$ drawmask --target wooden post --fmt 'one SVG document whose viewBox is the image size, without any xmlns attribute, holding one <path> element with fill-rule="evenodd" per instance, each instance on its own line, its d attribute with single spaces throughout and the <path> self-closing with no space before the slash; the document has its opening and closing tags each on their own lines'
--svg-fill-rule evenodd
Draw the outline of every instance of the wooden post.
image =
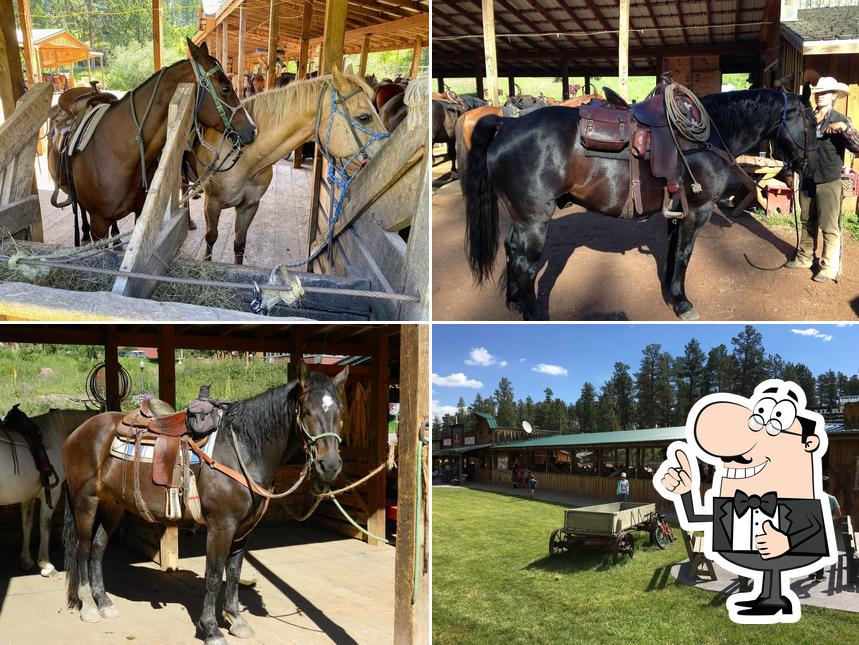
<svg viewBox="0 0 859 645">
<path fill-rule="evenodd" d="M 246 23 L 246 17 L 244 3 L 239 8 L 239 27 L 237 47 L 237 63 L 235 71 L 238 75 L 238 81 L 237 85 L 238 95 L 241 100 L 244 94 L 245 72 L 245 45 Z"/>
<path fill-rule="evenodd" d="M 278 34 L 279 18 L 279 2 L 276 0 L 270 0 L 269 22 L 268 49 L 266 77 L 266 89 L 272 89 L 275 85 Z"/>
<path fill-rule="evenodd" d="M 410 79 L 417 79 L 419 71 L 419 68 L 422 51 L 422 40 L 419 36 L 415 42 L 413 52 L 412 63 L 410 73 Z"/>
<path fill-rule="evenodd" d="M 619 15 L 619 50 L 618 54 L 619 58 L 619 75 L 620 94 L 624 99 L 629 100 L 629 61 L 628 56 L 629 32 L 630 0 L 620 0 Z"/>
<path fill-rule="evenodd" d="M 100 74 L 102 83 L 102 89 L 106 89 L 105 80 L 104 70 L 103 57 L 103 52 L 99 59 Z"/>
<path fill-rule="evenodd" d="M 424 423 L 428 420 L 429 406 L 428 388 L 429 372 L 429 331 L 427 325 L 403 325 L 401 329 L 401 406 L 398 439 L 397 543 L 395 561 L 395 618 L 394 645 L 403 645 L 428 642 L 428 598 L 427 551 L 428 506 L 426 502 L 428 492 L 429 444 L 423 443 L 420 463 L 417 452 L 419 442 L 428 440 Z M 421 467 L 421 496 L 417 495 L 418 467 L 419 462 Z M 417 581 L 414 575 L 416 566 L 418 570 Z"/>
<path fill-rule="evenodd" d="M 335 65 L 342 68 L 343 48 L 344 44 L 347 8 L 347 0 L 326 0 L 325 26 L 324 28 L 319 75 L 330 73 Z M 314 159 L 308 241 L 308 252 L 313 248 L 316 238 L 318 214 L 320 202 L 322 182 L 323 158 L 317 145 Z M 312 266 L 308 264 L 307 271 L 312 271 Z"/>
<path fill-rule="evenodd" d="M 498 92 L 498 81 L 497 60 L 495 38 L 494 0 L 482 0 L 483 35 L 485 58 L 486 77 L 487 77 L 489 93 L 488 99 L 491 105 L 495 106 L 499 106 Z"/>
<path fill-rule="evenodd" d="M 366 74 L 367 64 L 370 45 L 371 37 L 371 33 L 365 34 L 362 42 L 362 46 L 359 59 L 359 70 L 358 74 L 362 79 Z"/>
<path fill-rule="evenodd" d="M 159 398 L 175 408 L 176 404 L 175 346 L 174 326 L 168 324 L 161 327 L 158 350 L 158 386 Z"/>
<path fill-rule="evenodd" d="M 476 91 L 477 97 L 482 99 L 485 98 L 484 94 L 484 90 L 483 77 L 480 73 L 476 78 Z"/>
<path fill-rule="evenodd" d="M 591 78 L 588 74 L 584 78 L 585 83 L 584 92 L 586 94 L 590 94 L 591 92 Z"/>
<path fill-rule="evenodd" d="M 369 433 L 369 461 L 372 468 L 387 459 L 388 413 L 389 350 L 389 336 L 383 329 L 375 332 L 371 382 L 371 403 Z M 384 473 L 380 473 L 367 482 L 367 497 L 368 531 L 376 535 L 383 536 L 385 532 L 385 489 L 386 479 Z M 368 537 L 368 545 L 379 545 L 378 541 Z"/>
<path fill-rule="evenodd" d="M 29 0 L 18 0 L 19 19 L 23 43 L 23 52 L 27 67 L 27 75 L 30 90 L 36 84 L 41 82 L 41 72 L 38 62 L 38 58 L 33 41 L 31 9 Z"/>
<path fill-rule="evenodd" d="M 516 90 L 515 77 L 510 75 L 508 78 L 508 96 L 516 96 Z"/>
<path fill-rule="evenodd" d="M 562 96 L 562 100 L 567 100 L 570 98 L 569 83 L 568 67 L 566 58 L 562 59 L 561 70 Z"/>
<path fill-rule="evenodd" d="M 303 80 L 307 77 L 307 73 L 309 64 L 309 42 L 313 13 L 313 4 L 312 0 L 306 0 L 303 7 L 302 28 L 297 66 L 297 80 Z M 293 166 L 296 170 L 302 167 L 303 159 L 303 144 L 293 152 Z"/>
<path fill-rule="evenodd" d="M 152 0 L 153 41 L 154 70 L 157 71 L 161 69 L 162 65 L 161 49 L 162 31 L 161 0 Z"/>
<path fill-rule="evenodd" d="M 228 29 L 228 24 L 225 20 L 222 24 L 222 51 L 220 60 L 221 66 L 225 73 L 229 72 L 228 66 L 229 64 L 229 52 Z"/>
<path fill-rule="evenodd" d="M 119 373 L 118 346 L 117 342 L 118 334 L 117 329 L 115 325 L 105 325 L 105 375 L 106 411 L 121 411 L 121 403 L 119 393 Z"/>
<path fill-rule="evenodd" d="M 442 77 L 438 77 L 437 80 L 438 85 L 437 85 L 439 94 L 440 93 L 444 93 L 445 91 L 444 87 L 445 85 L 445 79 Z"/>
<path fill-rule="evenodd" d="M 15 26 L 14 12 L 12 0 L 0 0 L 0 101 L 3 109 L 4 117 L 8 119 L 11 114 L 15 109 L 16 102 L 23 94 L 23 73 L 21 68 L 19 51 Z"/>
</svg>

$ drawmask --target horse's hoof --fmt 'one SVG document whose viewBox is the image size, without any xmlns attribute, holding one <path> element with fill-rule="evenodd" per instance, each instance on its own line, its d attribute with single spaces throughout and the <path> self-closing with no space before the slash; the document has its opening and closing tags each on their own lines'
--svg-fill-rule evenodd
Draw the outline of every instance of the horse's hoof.
<svg viewBox="0 0 859 645">
<path fill-rule="evenodd" d="M 89 623 L 96 623 L 101 621 L 102 617 L 99 611 L 94 607 L 90 607 L 81 608 L 79 616 L 81 621 Z"/>
<path fill-rule="evenodd" d="M 22 561 L 20 562 L 20 566 L 21 570 L 25 571 L 29 571 L 33 570 L 36 566 L 35 562 L 31 560 L 29 561 Z"/>
<path fill-rule="evenodd" d="M 58 573 L 54 566 L 50 562 L 40 569 L 40 575 L 43 577 L 49 578 L 54 576 Z"/>
<path fill-rule="evenodd" d="M 229 633 L 237 638 L 244 639 L 252 638 L 254 635 L 253 629 L 242 619 L 239 620 L 231 625 L 230 624 Z"/>
<path fill-rule="evenodd" d="M 102 618 L 109 619 L 114 619 L 119 618 L 120 614 L 118 610 L 115 606 L 111 604 L 104 607 L 99 608 L 98 612 Z"/>
<path fill-rule="evenodd" d="M 205 645 L 228 645 L 227 639 L 222 635 L 210 637 L 205 639 Z"/>
<path fill-rule="evenodd" d="M 700 319 L 700 314 L 693 308 L 686 311 L 678 313 L 678 317 L 682 320 L 687 321 L 695 321 Z"/>
</svg>

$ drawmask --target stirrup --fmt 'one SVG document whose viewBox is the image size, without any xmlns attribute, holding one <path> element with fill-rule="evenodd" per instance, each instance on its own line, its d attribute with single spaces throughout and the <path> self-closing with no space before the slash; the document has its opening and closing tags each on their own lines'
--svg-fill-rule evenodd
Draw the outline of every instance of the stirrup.
<svg viewBox="0 0 859 645">
<path fill-rule="evenodd" d="M 679 220 L 684 219 L 688 216 L 682 209 L 679 211 L 672 210 L 674 199 L 673 197 L 666 187 L 664 190 L 664 197 L 662 209 L 662 213 L 665 218 L 671 220 Z M 682 198 L 680 198 L 681 204 L 682 202 Z"/>
</svg>

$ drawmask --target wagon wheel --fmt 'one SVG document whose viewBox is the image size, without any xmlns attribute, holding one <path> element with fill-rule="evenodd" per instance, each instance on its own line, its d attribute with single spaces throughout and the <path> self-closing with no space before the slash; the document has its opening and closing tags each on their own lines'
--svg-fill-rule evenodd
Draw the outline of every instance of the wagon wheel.
<svg viewBox="0 0 859 645">
<path fill-rule="evenodd" d="M 674 541 L 673 532 L 668 525 L 658 522 L 652 530 L 651 535 L 652 541 L 656 543 L 659 548 L 665 550 Z"/>
<path fill-rule="evenodd" d="M 550 555 L 555 555 L 559 553 L 565 553 L 569 551 L 569 544 L 567 536 L 562 528 L 557 528 L 551 534 L 549 542 L 549 551 Z"/>
<path fill-rule="evenodd" d="M 635 545 L 635 539 L 633 534 L 627 531 L 623 531 L 617 535 L 617 539 L 613 553 L 613 564 L 617 564 L 622 555 L 626 555 L 633 556 Z"/>
</svg>

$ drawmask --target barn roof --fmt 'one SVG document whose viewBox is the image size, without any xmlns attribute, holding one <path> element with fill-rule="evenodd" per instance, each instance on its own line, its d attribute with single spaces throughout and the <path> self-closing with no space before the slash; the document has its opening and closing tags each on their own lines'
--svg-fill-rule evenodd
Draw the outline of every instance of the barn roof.
<svg viewBox="0 0 859 645">
<path fill-rule="evenodd" d="M 619 11 L 617 0 L 495 0 L 496 45 L 500 75 L 558 75 L 565 60 L 570 75 L 592 74 L 617 75 L 618 23 Z M 777 28 L 779 2 L 771 0 L 650 0 L 630 3 L 630 75 L 653 74 L 662 55 L 723 54 L 722 69 L 728 69 L 733 61 L 758 55 L 770 29 Z M 484 61 L 480 0 L 433 0 L 433 76 L 474 76 Z"/>
<path fill-rule="evenodd" d="M 497 422 L 494 416 L 490 414 L 481 412 L 475 412 L 475 415 L 484 418 L 487 422 L 490 428 L 493 429 L 498 428 Z"/>
<path fill-rule="evenodd" d="M 803 41 L 840 40 L 859 38 L 859 6 L 842 6 L 799 10 L 798 20 L 782 23 L 783 29 L 790 32 Z"/>
</svg>

